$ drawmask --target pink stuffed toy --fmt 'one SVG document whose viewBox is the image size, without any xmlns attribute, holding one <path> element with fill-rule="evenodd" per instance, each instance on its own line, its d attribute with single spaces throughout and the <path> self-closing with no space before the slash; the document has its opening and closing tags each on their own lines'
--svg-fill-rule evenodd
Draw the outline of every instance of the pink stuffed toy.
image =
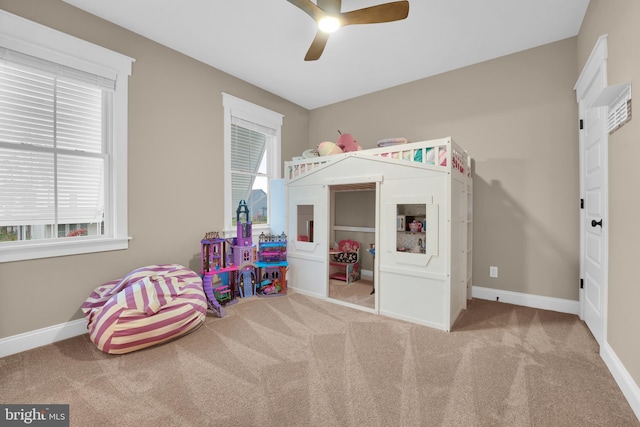
<svg viewBox="0 0 640 427">
<path fill-rule="evenodd" d="M 339 137 L 337 142 L 337 146 L 341 148 L 343 152 L 357 151 L 361 150 L 361 146 L 359 144 L 351 134 L 343 134 L 341 133 Z"/>
</svg>

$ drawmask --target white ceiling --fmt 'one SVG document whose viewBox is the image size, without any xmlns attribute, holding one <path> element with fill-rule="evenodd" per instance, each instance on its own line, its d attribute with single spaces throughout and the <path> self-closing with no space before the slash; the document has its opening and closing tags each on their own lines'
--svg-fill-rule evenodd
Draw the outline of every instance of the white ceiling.
<svg viewBox="0 0 640 427">
<path fill-rule="evenodd" d="M 253 84 L 308 109 L 312 109 L 534 47 L 577 35 L 590 0 L 410 0 L 409 18 L 398 22 L 348 26 L 332 34 L 322 56 L 316 61 L 306 63 L 303 59 L 316 31 L 315 22 L 305 13 L 285 0 L 63 0 L 68 3 Z M 388 0 L 342 0 L 342 12 L 383 3 Z"/>
</svg>

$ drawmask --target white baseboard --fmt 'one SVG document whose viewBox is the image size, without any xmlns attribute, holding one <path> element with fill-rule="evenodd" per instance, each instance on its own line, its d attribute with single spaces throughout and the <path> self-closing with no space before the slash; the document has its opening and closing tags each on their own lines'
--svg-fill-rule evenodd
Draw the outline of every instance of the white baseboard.
<svg viewBox="0 0 640 427">
<path fill-rule="evenodd" d="M 639 421 L 640 419 L 640 388 L 635 382 L 614 351 L 609 344 L 606 342 L 601 346 L 600 355 L 605 363 L 632 409 Z"/>
<path fill-rule="evenodd" d="M 548 310 L 572 314 L 579 315 L 580 311 L 580 305 L 579 301 L 568 300 L 559 298 L 542 296 L 482 287 L 472 286 L 472 297 L 475 298 L 503 302 L 528 307 Z"/>
<path fill-rule="evenodd" d="M 0 358 L 28 350 L 87 333 L 87 323 L 85 318 L 56 325 L 1 339 L 0 340 Z"/>
<path fill-rule="evenodd" d="M 381 309 L 380 315 L 395 319 L 404 321 L 428 327 L 442 331 L 449 332 L 449 330 L 445 325 L 427 321 L 408 316 L 401 315 L 394 312 L 382 311 Z"/>
<path fill-rule="evenodd" d="M 324 295 L 318 294 L 319 293 L 312 292 L 295 287 L 288 285 L 286 290 L 290 290 L 293 292 L 299 293 L 303 295 L 308 296 L 314 297 L 320 299 L 325 300 L 328 298 Z"/>
</svg>

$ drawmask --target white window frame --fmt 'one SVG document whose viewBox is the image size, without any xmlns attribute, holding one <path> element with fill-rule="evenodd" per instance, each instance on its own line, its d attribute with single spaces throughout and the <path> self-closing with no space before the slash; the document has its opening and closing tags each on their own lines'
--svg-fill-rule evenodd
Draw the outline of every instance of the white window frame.
<svg viewBox="0 0 640 427">
<path fill-rule="evenodd" d="M 284 116 L 281 114 L 223 92 L 224 123 L 224 236 L 234 236 L 236 232 L 236 227 L 232 225 L 235 208 L 231 206 L 232 202 L 231 175 L 231 129 L 232 117 L 240 118 L 260 125 L 275 130 L 275 142 L 267 145 L 267 173 L 270 184 L 272 180 L 281 178 L 281 129 Z M 270 225 L 272 216 L 271 207 L 271 191 L 269 191 L 268 204 L 268 224 L 252 225 L 253 234 L 259 234 L 263 231 L 270 232 Z"/>
<path fill-rule="evenodd" d="M 51 239 L 11 242 L 6 242 L 0 245 L 0 262 L 6 262 L 116 250 L 128 249 L 127 191 L 128 81 L 134 59 L 4 11 L 0 10 L 0 45 L 9 49 L 93 74 L 115 80 L 114 104 L 112 128 L 107 131 L 112 132 L 112 144 L 107 150 L 110 160 L 105 171 L 106 178 L 105 193 L 105 229 L 109 233 L 104 236 L 90 236 L 79 239 Z"/>
</svg>

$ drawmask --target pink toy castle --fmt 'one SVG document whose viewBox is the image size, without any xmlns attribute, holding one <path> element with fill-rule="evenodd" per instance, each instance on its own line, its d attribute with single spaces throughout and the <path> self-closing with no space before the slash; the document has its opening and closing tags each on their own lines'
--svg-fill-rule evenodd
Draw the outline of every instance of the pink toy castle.
<svg viewBox="0 0 640 427">
<path fill-rule="evenodd" d="M 229 239 L 220 238 L 217 232 L 206 233 L 205 237 L 201 242 L 201 276 L 203 280 L 203 285 L 209 304 L 209 308 L 222 318 L 225 314 L 223 306 L 237 302 L 237 297 L 247 297 L 257 294 L 261 296 L 286 294 L 286 235 L 274 236 L 260 236 L 261 251 L 259 260 L 257 246 L 253 243 L 252 226 L 247 205 L 245 200 L 241 200 L 236 211 L 236 220 L 237 234 L 235 238 Z"/>
</svg>

